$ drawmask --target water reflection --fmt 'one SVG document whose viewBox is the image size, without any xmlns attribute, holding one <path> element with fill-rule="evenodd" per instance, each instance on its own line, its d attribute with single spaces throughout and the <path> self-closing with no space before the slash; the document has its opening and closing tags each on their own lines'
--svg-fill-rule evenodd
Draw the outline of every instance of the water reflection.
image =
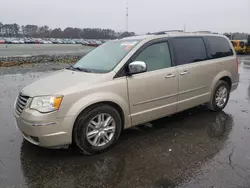
<svg viewBox="0 0 250 188">
<path fill-rule="evenodd" d="M 248 59 L 249 60 L 246 59 L 244 60 L 242 60 L 243 66 L 243 68 L 248 69 L 250 69 L 250 60 Z"/>
<path fill-rule="evenodd" d="M 246 99 L 250 100 L 250 86 L 249 84 L 248 91 L 248 98 Z"/>
<path fill-rule="evenodd" d="M 26 183 L 28 187 L 65 187 L 69 188 L 82 187 L 174 187 L 190 176 L 195 170 L 212 158 L 223 148 L 233 125 L 233 120 L 231 116 L 223 112 L 218 113 L 214 113 L 202 108 L 196 108 L 176 115 L 158 120 L 146 125 L 142 125 L 135 128 L 124 131 L 118 144 L 110 150 L 102 154 L 94 156 L 81 156 L 74 147 L 68 150 L 49 150 L 36 147 L 24 141 L 21 148 L 21 164 Z"/>
</svg>

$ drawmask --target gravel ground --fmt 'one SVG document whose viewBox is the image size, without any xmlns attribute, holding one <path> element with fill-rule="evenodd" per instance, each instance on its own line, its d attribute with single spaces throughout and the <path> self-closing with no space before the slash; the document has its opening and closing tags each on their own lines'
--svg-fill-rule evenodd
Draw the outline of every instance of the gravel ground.
<svg viewBox="0 0 250 188">
<path fill-rule="evenodd" d="M 59 63 L 50 62 L 46 63 L 39 63 L 29 64 L 18 66 L 8 67 L 4 67 L 0 68 L 0 75 L 13 74 L 23 74 L 35 72 L 41 72 L 54 71 L 62 69 L 67 67 L 71 65 L 73 63 Z"/>
</svg>

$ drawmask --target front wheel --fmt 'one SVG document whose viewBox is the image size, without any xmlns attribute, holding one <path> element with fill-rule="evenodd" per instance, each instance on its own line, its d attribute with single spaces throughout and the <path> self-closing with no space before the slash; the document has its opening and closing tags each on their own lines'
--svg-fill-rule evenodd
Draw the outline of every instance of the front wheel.
<svg viewBox="0 0 250 188">
<path fill-rule="evenodd" d="M 208 107 L 210 110 L 218 112 L 223 110 L 227 104 L 228 100 L 229 100 L 230 92 L 230 88 L 228 83 L 222 80 L 220 80 L 215 86 L 215 87 L 212 98 L 211 99 L 208 105 Z"/>
<path fill-rule="evenodd" d="M 74 130 L 74 140 L 77 146 L 86 154 L 90 155 L 102 152 L 107 149 L 114 145 L 118 139 L 120 135 L 122 127 L 122 124 L 120 116 L 116 109 L 108 105 L 101 105 L 97 106 L 94 106 L 81 114 L 78 118 L 75 125 Z"/>
</svg>

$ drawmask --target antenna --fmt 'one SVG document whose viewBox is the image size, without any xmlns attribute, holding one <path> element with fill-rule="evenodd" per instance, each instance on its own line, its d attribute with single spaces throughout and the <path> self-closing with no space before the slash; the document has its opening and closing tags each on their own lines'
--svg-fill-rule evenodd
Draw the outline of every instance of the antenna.
<svg viewBox="0 0 250 188">
<path fill-rule="evenodd" d="M 128 0 L 126 0 L 126 30 L 128 33 Z"/>
</svg>

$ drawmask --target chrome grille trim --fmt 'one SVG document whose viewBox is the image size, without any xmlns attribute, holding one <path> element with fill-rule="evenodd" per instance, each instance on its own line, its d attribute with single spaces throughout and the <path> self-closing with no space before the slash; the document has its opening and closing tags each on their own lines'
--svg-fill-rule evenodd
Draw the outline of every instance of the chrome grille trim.
<svg viewBox="0 0 250 188">
<path fill-rule="evenodd" d="M 15 108 L 18 115 L 20 115 L 24 109 L 26 105 L 28 100 L 30 97 L 27 96 L 21 93 L 19 93 L 19 95 L 16 101 L 16 105 Z"/>
</svg>

